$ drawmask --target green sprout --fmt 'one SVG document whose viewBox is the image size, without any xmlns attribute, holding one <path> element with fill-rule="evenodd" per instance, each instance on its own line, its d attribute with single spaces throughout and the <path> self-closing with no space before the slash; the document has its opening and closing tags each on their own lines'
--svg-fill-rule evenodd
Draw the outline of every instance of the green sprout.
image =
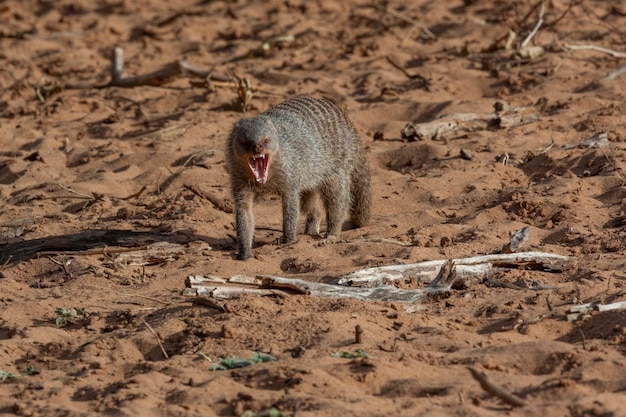
<svg viewBox="0 0 626 417">
<path fill-rule="evenodd" d="M 210 369 L 214 371 L 219 370 L 227 370 L 245 367 L 248 366 L 259 363 L 276 361 L 277 359 L 270 355 L 264 355 L 257 352 L 254 352 L 249 359 L 242 359 L 235 356 L 228 356 L 224 358 L 218 358 L 218 363 L 213 363 Z M 213 362 L 207 355 L 202 352 L 199 352 L 200 356 L 209 361 L 209 362 Z"/>
<path fill-rule="evenodd" d="M 88 320 L 92 317 L 99 314 L 96 312 L 89 312 L 84 309 L 76 308 L 57 308 L 56 311 L 57 315 L 55 323 L 58 328 L 64 327 L 68 324 L 80 324 Z"/>
<path fill-rule="evenodd" d="M 341 352 L 335 352 L 331 354 L 331 356 L 339 358 L 353 359 L 360 358 L 369 358 L 369 356 L 365 351 L 361 349 L 357 349 L 355 353 L 345 352 L 347 351 Z"/>
<path fill-rule="evenodd" d="M 241 416 L 242 417 L 282 417 L 282 413 L 277 409 L 273 407 L 258 412 L 254 412 L 249 410 L 244 412 Z"/>
<path fill-rule="evenodd" d="M 23 376 L 34 375 L 40 373 L 32 366 L 26 366 L 23 372 L 18 373 L 14 373 L 10 371 L 6 371 L 0 370 L 0 382 L 6 382 L 4 381 L 15 379 Z"/>
</svg>

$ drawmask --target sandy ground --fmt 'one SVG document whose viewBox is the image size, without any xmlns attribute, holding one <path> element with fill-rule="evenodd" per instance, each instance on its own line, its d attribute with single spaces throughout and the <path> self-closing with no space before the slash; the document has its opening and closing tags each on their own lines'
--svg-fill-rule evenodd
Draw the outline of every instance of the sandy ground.
<svg viewBox="0 0 626 417">
<path fill-rule="evenodd" d="M 626 416 L 626 311 L 592 312 L 587 318 L 570 323 L 565 319 L 569 307 L 588 302 L 612 303 L 626 300 L 625 75 L 602 79 L 625 64 L 626 9 L 620 0 L 546 1 L 543 22 L 526 46 L 542 46 L 544 53 L 531 58 L 520 56 L 520 45 L 537 24 L 542 2 L 477 0 L 400 2 L 268 0 L 260 1 L 23 1 L 0 2 L 0 144 L 0 371 L 0 413 L 34 416 L 233 416 L 275 408 L 285 416 L 408 416 L 423 415 Z M 181 75 L 160 86 L 108 87 L 114 47 L 124 48 L 126 75 L 146 74 L 179 59 L 215 74 L 249 79 L 253 95 L 247 111 L 253 115 L 297 93 L 333 98 L 350 115 L 367 149 L 373 180 L 373 218 L 370 226 L 345 231 L 333 245 L 302 234 L 295 245 L 281 246 L 280 199 L 264 198 L 256 207 L 255 257 L 243 263 L 234 258 L 233 215 L 223 210 L 232 204 L 224 162 L 225 141 L 232 124 L 242 116 L 235 83 Z M 447 297 L 429 300 L 411 314 L 398 302 L 366 302 L 298 295 L 260 297 L 250 296 L 219 302 L 222 310 L 182 295 L 187 275 L 276 275 L 326 283 L 360 268 L 497 253 L 509 240 L 510 233 L 529 225 L 530 237 L 524 249 L 577 257 L 576 266 L 559 273 L 515 268 L 457 286 Z M 496 100 L 512 106 L 538 106 L 540 120 L 510 129 L 470 129 L 435 140 L 408 141 L 400 133 L 407 122 L 426 123 L 448 114 L 492 112 Z M 143 266 L 122 255 L 154 242 L 179 243 L 179 250 Z M 246 359 L 255 352 L 273 355 L 277 361 L 217 372 L 201 353 L 213 360 L 231 355 Z M 470 374 L 470 366 L 486 374 L 494 384 L 520 397 L 526 405 L 518 409 L 487 393 Z M 606 131 L 610 145 L 603 148 L 565 147 Z M 57 322 L 59 308 L 79 308 L 85 315 Z M 593 49 L 572 49 L 570 45 L 593 45 L 621 52 L 621 57 Z M 365 351 L 368 358 L 337 358 L 331 353 Z M 222 209 L 192 190 L 213 195 Z M 362 343 L 355 344 L 355 325 L 363 329 Z"/>
</svg>

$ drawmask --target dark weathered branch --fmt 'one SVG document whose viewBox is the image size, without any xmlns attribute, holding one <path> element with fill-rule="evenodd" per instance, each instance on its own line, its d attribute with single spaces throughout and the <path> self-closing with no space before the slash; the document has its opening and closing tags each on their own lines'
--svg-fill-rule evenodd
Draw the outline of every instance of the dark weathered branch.
<svg viewBox="0 0 626 417">
<path fill-rule="evenodd" d="M 0 262 L 14 263 L 35 257 L 63 254 L 82 254 L 87 255 L 107 253 L 119 253 L 146 249 L 155 242 L 167 242 L 184 244 L 196 240 L 201 240 L 200 237 L 172 234 L 166 234 L 125 230 L 90 230 L 79 233 L 12 242 L 3 245 L 0 254 Z"/>
<path fill-rule="evenodd" d="M 514 394 L 510 393 L 502 388 L 496 385 L 490 381 L 485 373 L 478 370 L 472 367 L 467 367 L 471 373 L 473 378 L 477 380 L 482 388 L 488 393 L 499 398 L 506 403 L 514 407 L 522 407 L 526 405 L 526 402 L 522 399 Z"/>
<path fill-rule="evenodd" d="M 116 47 L 113 54 L 111 70 L 111 80 L 105 87 L 113 86 L 127 88 L 144 85 L 155 86 L 159 86 L 170 82 L 175 78 L 182 75 L 190 75 L 207 79 L 226 82 L 231 81 L 231 78 L 225 75 L 202 69 L 180 60 L 175 61 L 167 64 L 162 68 L 152 72 L 135 76 L 126 76 L 123 69 L 124 65 L 124 53 L 122 48 Z"/>
</svg>

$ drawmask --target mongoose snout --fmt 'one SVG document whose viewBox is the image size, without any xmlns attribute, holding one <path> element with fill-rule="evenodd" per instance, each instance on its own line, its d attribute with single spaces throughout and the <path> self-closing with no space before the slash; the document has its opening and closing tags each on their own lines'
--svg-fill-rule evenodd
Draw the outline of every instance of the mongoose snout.
<svg viewBox="0 0 626 417">
<path fill-rule="evenodd" d="M 369 222 L 371 203 L 370 173 L 363 147 L 356 131 L 347 116 L 330 100 L 305 97 L 295 97 L 277 105 L 255 117 L 243 119 L 235 124 L 229 138 L 226 152 L 235 207 L 235 219 L 239 248 L 238 259 L 250 258 L 254 231 L 253 203 L 258 195 L 270 193 L 278 194 L 282 197 L 283 215 L 283 242 L 288 243 L 296 240 L 298 215 L 301 210 L 307 215 L 305 233 L 312 235 L 319 234 L 322 212 L 320 205 L 325 207 L 327 227 L 326 237 L 335 237 L 339 235 L 343 221 L 348 211 L 354 224 L 360 228 Z"/>
</svg>

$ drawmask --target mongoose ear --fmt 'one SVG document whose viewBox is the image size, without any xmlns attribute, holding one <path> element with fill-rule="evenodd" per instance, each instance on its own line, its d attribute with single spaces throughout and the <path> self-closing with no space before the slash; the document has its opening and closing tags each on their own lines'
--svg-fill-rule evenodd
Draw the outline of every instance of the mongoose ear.
<svg viewBox="0 0 626 417">
<path fill-rule="evenodd" d="M 278 132 L 272 120 L 268 119 L 267 118 L 267 122 L 268 124 L 276 135 L 278 135 Z"/>
<path fill-rule="evenodd" d="M 241 143 L 244 139 L 245 141 L 245 134 L 243 124 L 241 120 L 234 124 L 231 132 L 230 139 L 233 143 Z"/>
</svg>

